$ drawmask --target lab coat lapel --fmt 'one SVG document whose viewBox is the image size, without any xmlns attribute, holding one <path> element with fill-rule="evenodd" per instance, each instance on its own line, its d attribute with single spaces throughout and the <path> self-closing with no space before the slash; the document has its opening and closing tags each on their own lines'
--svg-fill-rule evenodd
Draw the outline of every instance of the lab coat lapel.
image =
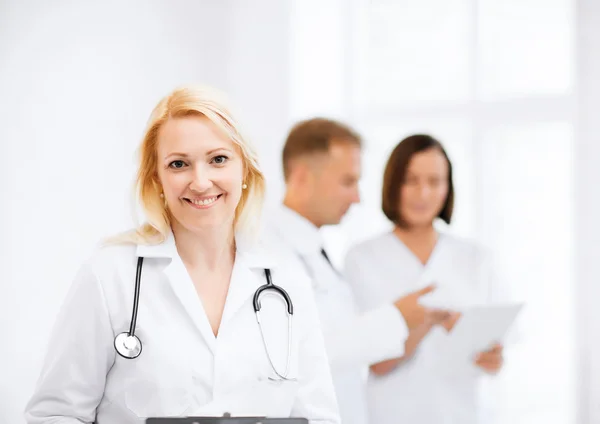
<svg viewBox="0 0 600 424">
<path fill-rule="evenodd" d="M 259 249 L 252 251 L 247 251 L 242 248 L 237 251 L 235 264 L 233 270 L 226 303 L 221 322 L 221 326 L 225 325 L 247 302 L 249 308 L 252 308 L 252 299 L 257 289 L 261 286 L 267 283 L 264 269 L 271 269 L 276 265 L 266 252 Z"/>
<path fill-rule="evenodd" d="M 137 257 L 154 258 L 169 258 L 170 261 L 163 271 L 178 300 L 193 323 L 206 341 L 208 347 L 213 351 L 215 344 L 215 338 L 206 315 L 201 301 L 195 289 L 194 285 L 188 272 L 177 251 L 174 235 L 171 231 L 162 243 L 154 245 L 137 245 Z"/>
<path fill-rule="evenodd" d="M 266 284 L 264 268 L 272 269 L 276 264 L 272 257 L 252 239 L 236 233 L 236 241 L 237 251 L 226 302 L 221 321 L 220 329 L 230 319 L 231 319 L 261 285 Z M 177 251 L 174 237 L 171 232 L 163 243 L 156 245 L 139 245 L 137 249 L 137 256 L 171 258 L 170 263 L 165 267 L 164 272 L 176 296 L 195 326 L 206 341 L 209 348 L 214 351 L 216 340 L 200 299 L 187 270 Z M 249 307 L 252 308 L 250 300 Z"/>
<path fill-rule="evenodd" d="M 259 273 L 250 268 L 247 264 L 240 260 L 236 260 L 233 270 L 230 285 L 224 310 L 221 322 L 221 326 L 225 325 L 238 311 L 263 283 L 259 277 Z"/>
<path fill-rule="evenodd" d="M 172 259 L 171 263 L 165 268 L 164 272 L 169 281 L 172 288 L 179 301 L 190 318 L 205 340 L 209 348 L 214 351 L 216 340 L 200 299 L 196 291 L 193 283 L 185 266 L 179 256 L 175 255 Z"/>
</svg>

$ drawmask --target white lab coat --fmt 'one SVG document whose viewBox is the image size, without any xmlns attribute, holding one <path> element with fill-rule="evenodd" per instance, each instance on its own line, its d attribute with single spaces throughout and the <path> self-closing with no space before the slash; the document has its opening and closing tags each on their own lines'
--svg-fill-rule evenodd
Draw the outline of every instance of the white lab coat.
<svg viewBox="0 0 600 424">
<path fill-rule="evenodd" d="M 489 258 L 482 249 L 471 243 L 448 234 L 441 235 L 427 264 L 423 265 L 411 251 L 392 233 L 388 232 L 354 247 L 348 252 L 345 264 L 345 273 L 351 284 L 361 309 L 369 310 L 431 283 L 436 283 L 438 287 L 435 292 L 422 298 L 424 304 L 446 307 L 459 311 L 470 305 L 481 305 L 491 302 L 493 297 L 492 274 Z M 422 342 L 413 357 L 385 376 L 369 375 L 367 389 L 371 422 L 381 424 L 413 423 L 426 424 L 473 424 L 479 422 L 483 412 L 481 407 L 479 386 L 483 372 L 474 366 L 469 372 L 457 375 L 442 365 L 443 349 L 439 345 L 447 335 L 444 328 L 435 326 Z"/>
<path fill-rule="evenodd" d="M 26 407 L 27 423 L 79 423 L 120 424 L 141 423 L 145 417 L 170 416 L 219 416 L 224 414 L 280 417 L 299 416 L 308 418 L 312 423 L 339 423 L 339 417 L 329 368 L 317 313 L 309 284 L 274 263 L 266 252 L 242 246 L 240 240 L 218 337 L 214 336 L 199 297 L 180 257 L 172 234 L 163 244 L 152 246 L 125 245 L 100 248 L 81 268 L 58 317 L 35 393 Z M 268 378 L 274 375 L 267 358 L 252 304 L 254 291 L 265 283 L 264 268 L 272 268 L 273 282 L 288 291 L 294 306 L 292 361 L 290 376 L 298 381 L 273 382 Z M 287 318 L 283 303 L 278 296 L 263 296 L 261 318 L 269 349 L 279 371 L 284 372 L 287 355 Z M 142 354 L 136 359 L 124 359 L 115 352 L 113 341 L 116 334 L 128 330 L 131 317 L 137 256 L 144 256 L 138 319 L 136 332 L 143 344 Z"/>
<path fill-rule="evenodd" d="M 356 310 L 353 295 L 349 286 L 339 273 L 334 270 L 320 252 L 324 244 L 317 227 L 295 212 L 283 206 L 271 212 L 268 222 L 267 233 L 271 242 L 279 253 L 286 258 L 285 262 L 291 265 L 294 273 L 307 275 L 311 278 L 328 354 L 341 417 L 344 424 L 365 424 L 367 420 L 365 385 L 366 373 L 370 364 L 402 355 L 408 330 L 401 314 L 390 302 L 359 314 Z M 364 283 L 368 285 L 372 279 L 368 278 Z"/>
</svg>

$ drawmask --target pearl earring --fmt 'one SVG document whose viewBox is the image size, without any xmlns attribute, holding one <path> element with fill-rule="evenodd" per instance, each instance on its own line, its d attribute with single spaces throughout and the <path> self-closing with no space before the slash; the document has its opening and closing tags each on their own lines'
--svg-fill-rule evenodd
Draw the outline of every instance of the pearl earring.
<svg viewBox="0 0 600 424">
<path fill-rule="evenodd" d="M 247 184 L 243 183 L 245 184 L 242 184 L 242 189 L 247 189 Z"/>
<path fill-rule="evenodd" d="M 164 198 L 164 194 L 162 193 L 160 193 L 160 197 L 163 198 Z"/>
</svg>

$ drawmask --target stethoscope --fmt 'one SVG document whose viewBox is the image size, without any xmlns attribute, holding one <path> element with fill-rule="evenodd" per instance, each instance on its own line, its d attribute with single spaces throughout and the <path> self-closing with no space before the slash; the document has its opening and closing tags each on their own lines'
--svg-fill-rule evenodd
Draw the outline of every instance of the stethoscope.
<svg viewBox="0 0 600 424">
<path fill-rule="evenodd" d="M 263 343 L 269 362 L 274 372 L 278 378 L 269 377 L 270 380 L 279 380 L 294 381 L 297 379 L 288 378 L 289 369 L 291 360 L 292 344 L 293 337 L 292 332 L 293 303 L 287 292 L 281 287 L 273 284 L 270 269 L 264 269 L 267 284 L 261 286 L 255 291 L 253 299 L 253 307 Z M 288 320 L 288 351 L 285 372 L 281 373 L 277 370 L 271 358 L 264 334 L 260 318 L 261 302 L 261 295 L 269 291 L 274 292 L 280 295 L 286 303 Z M 126 359 L 135 359 L 142 353 L 142 342 L 135 333 L 140 293 L 141 276 L 144 257 L 138 257 L 136 270 L 135 285 L 132 314 L 129 331 L 118 334 L 114 340 L 114 346 L 117 353 L 122 357 Z"/>
</svg>

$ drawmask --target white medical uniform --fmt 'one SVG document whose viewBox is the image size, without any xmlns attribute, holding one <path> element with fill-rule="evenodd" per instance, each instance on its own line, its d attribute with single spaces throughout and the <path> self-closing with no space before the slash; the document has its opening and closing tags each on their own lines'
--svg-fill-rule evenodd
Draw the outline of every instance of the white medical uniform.
<svg viewBox="0 0 600 424">
<path fill-rule="evenodd" d="M 317 312 L 309 283 L 288 272 L 282 264 L 276 265 L 267 253 L 256 248 L 245 248 L 238 237 L 236 257 L 218 336 L 214 336 L 200 299 L 177 251 L 172 233 L 163 244 L 151 246 L 120 245 L 100 248 L 80 270 L 58 317 L 37 387 L 26 409 L 26 422 L 65 424 L 77 423 L 122 424 L 142 423 L 145 417 L 220 416 L 224 414 L 281 417 L 298 416 L 307 418 L 313 423 L 339 423 L 339 416 Z M 267 358 L 252 304 L 255 289 L 266 283 L 264 268 L 272 268 L 273 282 L 288 291 L 294 306 L 292 361 L 289 376 L 297 381 L 271 381 L 275 375 Z M 288 348 L 287 317 L 281 297 L 264 295 L 262 299 L 261 318 L 270 353 L 280 373 L 284 373 Z M 144 258 L 136 333 L 144 344 L 141 355 L 135 359 L 125 359 L 116 353 L 113 343 L 115 335 L 128 330 L 131 318 L 137 256 Z"/>
<path fill-rule="evenodd" d="M 466 306 L 487 304 L 491 299 L 492 281 L 492 271 L 488 258 L 482 249 L 471 243 L 448 234 L 441 234 L 426 266 L 393 233 L 389 232 L 355 246 L 348 252 L 345 264 L 345 271 L 361 309 L 368 310 L 386 304 L 394 299 L 432 283 L 437 285 L 437 291 L 422 298 L 423 303 L 460 310 Z M 371 423 L 384 424 L 413 423 L 426 424 L 472 424 L 478 422 L 482 414 L 479 401 L 479 387 L 482 371 L 475 367 L 465 373 L 455 373 L 440 362 L 444 352 L 440 345 L 447 333 L 441 326 L 435 326 L 424 339 L 413 357 L 385 376 L 369 375 L 367 387 Z"/>
<path fill-rule="evenodd" d="M 326 345 L 332 371 L 333 379 L 343 424 L 366 424 L 367 414 L 365 388 L 365 376 L 370 364 L 402 355 L 408 331 L 406 324 L 400 312 L 393 306 L 392 301 L 378 306 L 361 314 L 357 313 L 351 289 L 341 275 L 341 271 L 337 272 L 322 254 L 323 242 L 318 229 L 310 221 L 288 208 L 283 206 L 271 213 L 268 230 L 272 240 L 280 254 L 288 258 L 285 263 L 294 263 L 293 272 L 308 275 L 312 280 Z M 372 279 L 368 278 L 364 284 L 370 284 Z"/>
</svg>

